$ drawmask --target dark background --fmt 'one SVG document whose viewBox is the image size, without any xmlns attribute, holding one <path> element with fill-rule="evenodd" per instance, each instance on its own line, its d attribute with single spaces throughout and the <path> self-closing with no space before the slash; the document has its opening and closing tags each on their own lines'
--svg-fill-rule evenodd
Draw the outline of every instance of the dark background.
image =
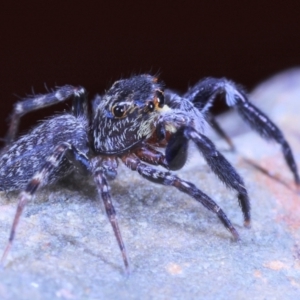
<svg viewBox="0 0 300 300">
<path fill-rule="evenodd" d="M 115 80 L 138 73 L 149 72 L 153 74 L 159 72 L 161 77 L 168 86 L 182 92 L 199 79 L 206 76 L 225 76 L 241 83 L 249 90 L 262 80 L 277 72 L 300 64 L 300 1 L 189 1 L 132 1 L 95 1 L 93 5 L 86 1 L 46 1 L 13 4 L 8 1 L 0 7 L 0 99 L 1 103 L 0 120 L 0 136 L 4 135 L 7 129 L 8 117 L 15 101 L 29 93 L 45 93 L 45 84 L 49 87 L 67 84 L 84 85 L 92 97 L 95 93 L 102 93 Z M 30 114 L 22 119 L 22 131 L 32 125 L 36 117 L 41 118 L 52 112 L 47 111 Z M 54 107 L 54 111 L 62 110 L 69 107 L 69 103 Z"/>
</svg>

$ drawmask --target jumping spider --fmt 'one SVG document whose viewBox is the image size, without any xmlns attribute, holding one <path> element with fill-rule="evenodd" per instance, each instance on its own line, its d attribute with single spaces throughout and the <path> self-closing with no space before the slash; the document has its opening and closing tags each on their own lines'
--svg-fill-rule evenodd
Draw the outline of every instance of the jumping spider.
<svg viewBox="0 0 300 300">
<path fill-rule="evenodd" d="M 31 200 L 38 188 L 51 184 L 71 173 L 75 169 L 93 177 L 98 191 L 104 203 L 105 209 L 121 251 L 126 270 L 128 270 L 128 260 L 111 199 L 107 180 L 116 179 L 119 160 L 123 162 L 129 169 L 136 171 L 143 177 L 155 183 L 172 186 L 189 195 L 204 205 L 209 210 L 216 214 L 223 224 L 231 233 L 235 239 L 239 239 L 238 233 L 222 210 L 216 203 L 193 184 L 183 180 L 168 171 L 183 168 L 187 158 L 187 151 L 189 140 L 193 141 L 211 169 L 226 186 L 235 190 L 243 213 L 245 226 L 250 226 L 250 204 L 246 188 L 242 179 L 209 139 L 203 133 L 203 125 L 207 120 L 218 133 L 230 141 L 209 111 L 216 98 L 225 100 L 227 105 L 236 108 L 246 122 L 264 138 L 274 140 L 280 144 L 287 164 L 293 174 L 296 184 L 300 183 L 297 167 L 290 147 L 281 132 L 267 116 L 250 103 L 244 90 L 232 82 L 225 79 L 206 78 L 188 90 L 186 94 L 181 96 L 169 90 L 163 90 L 163 86 L 156 77 L 149 75 L 140 75 L 115 82 L 109 90 L 102 97 L 96 96 L 93 102 L 91 115 L 89 112 L 86 93 L 83 87 L 64 86 L 44 95 L 36 95 L 23 101 L 16 103 L 6 140 L 6 144 L 0 157 L 0 191 L 20 190 L 17 209 L 11 230 L 9 240 L 2 257 L 2 264 L 12 244 L 19 219 L 27 202 Z M 64 101 L 73 97 L 72 112 L 58 115 L 44 121 L 27 134 L 14 141 L 17 131 L 20 117 L 28 112 Z M 151 165 L 164 167 L 167 171 L 158 170 Z M 165 149 L 165 153 L 159 152 L 159 148 Z"/>
</svg>

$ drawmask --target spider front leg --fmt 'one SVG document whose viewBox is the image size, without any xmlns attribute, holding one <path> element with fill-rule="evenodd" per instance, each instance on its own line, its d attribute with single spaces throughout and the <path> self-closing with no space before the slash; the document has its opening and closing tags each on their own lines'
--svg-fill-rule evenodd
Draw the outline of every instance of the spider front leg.
<svg viewBox="0 0 300 300">
<path fill-rule="evenodd" d="M 189 140 L 192 140 L 196 145 L 211 169 L 226 186 L 237 191 L 238 195 L 238 199 L 244 216 L 244 224 L 247 228 L 250 224 L 251 219 L 250 212 L 250 203 L 247 191 L 243 180 L 231 165 L 220 152 L 219 153 L 213 143 L 205 136 L 196 131 L 193 127 L 189 126 L 179 128 L 175 133 L 174 133 L 166 147 L 166 159 L 169 165 L 177 165 L 172 160 L 179 160 L 181 164 L 186 161 L 187 153 L 187 145 Z M 185 158 L 182 160 L 181 156 Z"/>
<path fill-rule="evenodd" d="M 72 111 L 75 116 L 77 116 L 80 114 L 87 114 L 87 104 L 86 93 L 83 87 L 74 87 L 70 85 L 65 85 L 65 86 L 58 88 L 52 92 L 47 94 L 41 95 L 36 95 L 28 98 L 16 103 L 14 106 L 13 113 L 11 117 L 11 121 L 5 140 L 6 147 L 5 148 L 13 142 L 16 136 L 18 129 L 21 117 L 27 113 L 49 106 L 53 105 L 57 103 L 65 101 L 71 97 L 74 96 Z"/>
<path fill-rule="evenodd" d="M 107 216 L 110 222 L 112 227 L 119 247 L 121 251 L 123 260 L 125 267 L 126 273 L 129 273 L 129 264 L 127 255 L 125 247 L 119 227 L 117 219 L 115 210 L 111 199 L 110 192 L 110 188 L 107 182 L 106 178 L 104 174 L 107 173 L 108 177 L 111 173 L 112 175 L 112 170 L 117 166 L 115 162 L 117 160 L 113 160 L 108 157 L 103 159 L 97 157 L 92 159 L 91 163 L 92 167 L 92 172 L 98 191 L 103 201 Z"/>
<path fill-rule="evenodd" d="M 300 179 L 296 163 L 291 149 L 282 132 L 267 116 L 251 103 L 249 101 L 245 91 L 241 87 L 226 79 L 206 78 L 198 83 L 185 94 L 184 97 L 188 98 L 200 111 L 204 113 L 208 112 L 214 101 L 220 98 L 224 100 L 229 107 L 235 107 L 245 122 L 249 124 L 251 128 L 260 134 L 263 138 L 275 141 L 281 145 L 282 151 L 286 162 L 294 177 L 295 182 L 298 186 L 300 183 Z M 230 141 L 221 128 L 216 122 L 214 118 L 212 118 L 213 122 L 210 122 L 220 135 L 224 137 L 225 135 L 225 139 Z"/>
<path fill-rule="evenodd" d="M 239 240 L 239 234 L 233 226 L 228 218 L 221 208 L 210 198 L 205 194 L 198 189 L 195 185 L 189 182 L 185 181 L 174 175 L 168 172 L 159 171 L 150 166 L 146 164 L 141 162 L 138 157 L 134 154 L 127 154 L 122 157 L 122 160 L 126 166 L 132 170 L 136 171 L 142 176 L 148 180 L 155 183 L 162 184 L 168 186 L 172 186 L 194 198 L 196 200 L 209 210 L 216 214 L 225 227 L 230 231 L 233 236 L 235 240 Z"/>
</svg>

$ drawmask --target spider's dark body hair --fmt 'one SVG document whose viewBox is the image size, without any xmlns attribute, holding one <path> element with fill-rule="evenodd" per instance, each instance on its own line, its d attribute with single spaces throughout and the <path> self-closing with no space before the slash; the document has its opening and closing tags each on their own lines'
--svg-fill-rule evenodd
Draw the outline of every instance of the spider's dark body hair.
<svg viewBox="0 0 300 300">
<path fill-rule="evenodd" d="M 51 118 L 43 122 L 32 130 L 29 134 L 23 136 L 15 142 L 12 145 L 1 157 L 0 178 L 0 190 L 9 191 L 23 189 L 36 172 L 40 170 L 47 158 L 51 156 L 56 145 L 59 145 L 65 142 L 72 144 L 80 151 L 87 154 L 89 150 L 88 145 L 88 120 L 83 116 L 76 117 L 71 114 L 63 114 Z M 59 167 L 52 172 L 47 180 L 47 184 L 55 182 L 59 178 L 63 177 L 70 173 L 74 168 L 65 157 L 60 163 Z"/>
<path fill-rule="evenodd" d="M 16 104 L 6 139 L 6 144 L 0 156 L 0 190 L 4 191 L 21 190 L 17 209 L 8 244 L 2 258 L 2 262 L 9 251 L 21 213 L 38 188 L 51 184 L 64 177 L 76 169 L 85 174 L 93 177 L 98 191 L 104 203 L 107 215 L 112 226 L 121 251 L 126 269 L 128 269 L 128 260 L 111 199 L 107 180 L 116 179 L 119 161 L 123 162 L 129 169 L 136 171 L 147 180 L 160 184 L 172 186 L 194 198 L 215 214 L 237 240 L 239 235 L 223 211 L 212 199 L 202 192 L 193 184 L 181 179 L 168 171 L 181 169 L 186 162 L 189 139 L 193 141 L 212 170 L 227 187 L 235 190 L 244 216 L 244 223 L 247 227 L 250 223 L 250 205 L 246 188 L 242 179 L 209 139 L 203 133 L 204 124 L 207 120 L 232 147 L 231 142 L 209 111 L 216 97 L 223 97 L 228 106 L 235 106 L 246 122 L 263 137 L 274 140 L 281 144 L 286 161 L 294 176 L 296 183 L 299 184 L 299 177 L 296 164 L 290 147 L 279 129 L 267 117 L 248 101 L 246 94 L 240 87 L 225 79 L 206 78 L 190 89 L 185 95 L 181 96 L 169 90 L 163 91 L 163 85 L 152 75 L 140 75 L 117 81 L 102 97 L 98 96 L 93 100 L 92 113 L 89 115 L 85 89 L 66 85 L 47 94 L 34 96 Z M 72 112 L 58 115 L 44 121 L 27 134 L 14 141 L 21 116 L 28 112 L 66 100 L 73 97 Z M 167 171 L 158 170 L 152 166 L 159 165 L 164 167 Z M 166 149 L 164 154 L 157 149 Z"/>
</svg>

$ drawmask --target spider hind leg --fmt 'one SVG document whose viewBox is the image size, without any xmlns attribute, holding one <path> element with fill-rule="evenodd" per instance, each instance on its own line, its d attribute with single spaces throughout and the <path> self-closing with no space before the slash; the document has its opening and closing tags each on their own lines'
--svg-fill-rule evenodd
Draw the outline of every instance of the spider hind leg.
<svg viewBox="0 0 300 300">
<path fill-rule="evenodd" d="M 297 166 L 290 146 L 281 131 L 267 116 L 251 103 L 249 101 L 246 92 L 239 86 L 224 78 L 219 79 L 215 78 L 206 78 L 190 89 L 184 96 L 187 98 L 204 114 L 209 113 L 209 109 L 217 99 L 222 99 L 230 107 L 235 107 L 242 118 L 251 128 L 264 138 L 268 140 L 273 140 L 281 145 L 283 155 L 287 164 L 293 175 L 296 184 L 300 186 L 300 179 Z M 212 122 L 210 122 L 219 134 L 228 141 L 229 139 L 222 130 L 217 130 L 221 128 L 212 116 Z"/>
</svg>

